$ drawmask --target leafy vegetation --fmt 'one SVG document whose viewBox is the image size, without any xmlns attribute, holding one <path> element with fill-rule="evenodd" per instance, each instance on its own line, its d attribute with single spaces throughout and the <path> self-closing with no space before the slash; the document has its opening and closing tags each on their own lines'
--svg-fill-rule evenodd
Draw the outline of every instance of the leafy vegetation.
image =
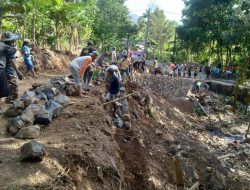
<svg viewBox="0 0 250 190">
<path fill-rule="evenodd" d="M 179 58 L 192 61 L 203 62 L 207 62 L 207 59 L 211 57 L 214 63 L 223 63 L 225 67 L 243 63 L 250 64 L 246 60 L 250 53 L 250 2 L 247 0 L 210 0 L 206 1 L 200 0 L 184 0 L 186 8 L 183 11 L 183 24 L 177 28 L 178 38 L 179 36 L 178 52 Z"/>
</svg>

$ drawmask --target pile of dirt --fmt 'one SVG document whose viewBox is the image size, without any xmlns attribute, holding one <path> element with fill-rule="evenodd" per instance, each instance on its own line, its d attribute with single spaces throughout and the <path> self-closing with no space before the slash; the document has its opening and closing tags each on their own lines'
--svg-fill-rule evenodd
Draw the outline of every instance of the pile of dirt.
<svg viewBox="0 0 250 190">
<path fill-rule="evenodd" d="M 53 69 L 55 73 L 55 71 L 63 71 L 66 69 L 68 69 L 68 64 L 77 56 L 68 51 L 59 50 L 41 49 L 36 49 L 36 50 L 31 52 L 31 53 L 33 57 L 35 69 L 36 71 L 41 72 L 48 71 Z M 20 59 L 17 59 L 18 64 L 21 71 L 25 72 L 26 70 L 26 68 L 20 54 Z"/>
<path fill-rule="evenodd" d="M 186 96 L 192 85 L 192 81 L 184 79 L 145 76 L 144 85 L 140 86 L 133 84 L 127 84 L 126 93 L 139 92 L 128 99 L 128 110 L 132 125 L 131 129 L 114 127 L 111 122 L 112 118 L 103 106 L 102 94 L 104 93 L 104 85 L 97 85 L 92 87 L 90 93 L 83 99 L 71 97 L 71 101 L 75 103 L 65 108 L 63 113 L 47 126 L 41 127 L 41 135 L 36 140 L 44 145 L 47 153 L 43 163 L 19 163 L 19 148 L 28 141 L 15 139 L 4 132 L 4 128 L 1 127 L 0 140 L 0 171 L 0 189 L 58 189 L 62 190 L 89 189 L 101 190 L 105 189 L 152 190 L 175 189 L 175 183 L 174 156 L 180 156 L 183 165 L 185 185 L 189 187 L 198 181 L 204 189 L 248 189 L 250 183 L 247 169 L 243 174 L 241 168 L 234 170 L 218 157 L 230 153 L 229 149 L 222 154 L 218 138 L 211 133 L 206 126 L 209 118 L 197 116 L 191 101 Z M 5 118 L 0 119 L 6 123 Z"/>
</svg>

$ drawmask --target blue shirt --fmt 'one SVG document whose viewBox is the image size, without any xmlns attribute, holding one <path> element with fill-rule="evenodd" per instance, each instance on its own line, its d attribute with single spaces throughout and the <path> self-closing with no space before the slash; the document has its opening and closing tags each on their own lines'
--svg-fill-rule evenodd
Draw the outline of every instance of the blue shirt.
<svg viewBox="0 0 250 190">
<path fill-rule="evenodd" d="M 24 59 L 29 59 L 30 57 L 30 49 L 27 45 L 23 45 L 21 50 L 24 55 Z"/>
<path fill-rule="evenodd" d="M 109 92 L 111 94 L 117 94 L 119 92 L 120 88 L 120 83 L 118 77 L 115 75 L 113 75 L 110 80 L 109 85 L 108 93 Z"/>
</svg>

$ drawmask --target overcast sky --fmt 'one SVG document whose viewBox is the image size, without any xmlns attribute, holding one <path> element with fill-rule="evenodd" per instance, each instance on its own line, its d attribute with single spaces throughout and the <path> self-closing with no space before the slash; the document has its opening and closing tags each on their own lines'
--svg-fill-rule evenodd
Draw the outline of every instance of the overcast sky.
<svg viewBox="0 0 250 190">
<path fill-rule="evenodd" d="M 165 16 L 166 14 L 167 19 L 174 20 L 178 22 L 181 20 L 182 10 L 184 8 L 184 4 L 182 0 L 127 0 L 125 4 L 128 7 L 132 14 L 136 14 L 139 16 L 141 16 L 145 11 L 145 10 L 149 8 L 149 5 L 153 3 L 154 5 L 158 6 L 165 11 Z"/>
</svg>

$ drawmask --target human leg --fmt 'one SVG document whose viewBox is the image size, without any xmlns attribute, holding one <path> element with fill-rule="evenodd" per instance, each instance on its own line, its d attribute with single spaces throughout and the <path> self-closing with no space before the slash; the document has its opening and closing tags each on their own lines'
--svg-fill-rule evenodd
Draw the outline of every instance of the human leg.
<svg viewBox="0 0 250 190">
<path fill-rule="evenodd" d="M 75 67 L 71 66 L 70 65 L 70 70 L 73 77 L 74 82 L 77 87 L 77 94 L 78 96 L 82 96 L 82 86 L 79 72 Z"/>
<path fill-rule="evenodd" d="M 9 87 L 10 93 L 6 100 L 7 103 L 11 103 L 11 102 L 16 100 L 18 97 L 18 79 L 16 73 L 8 73 L 7 75 L 7 79 Z"/>
</svg>

